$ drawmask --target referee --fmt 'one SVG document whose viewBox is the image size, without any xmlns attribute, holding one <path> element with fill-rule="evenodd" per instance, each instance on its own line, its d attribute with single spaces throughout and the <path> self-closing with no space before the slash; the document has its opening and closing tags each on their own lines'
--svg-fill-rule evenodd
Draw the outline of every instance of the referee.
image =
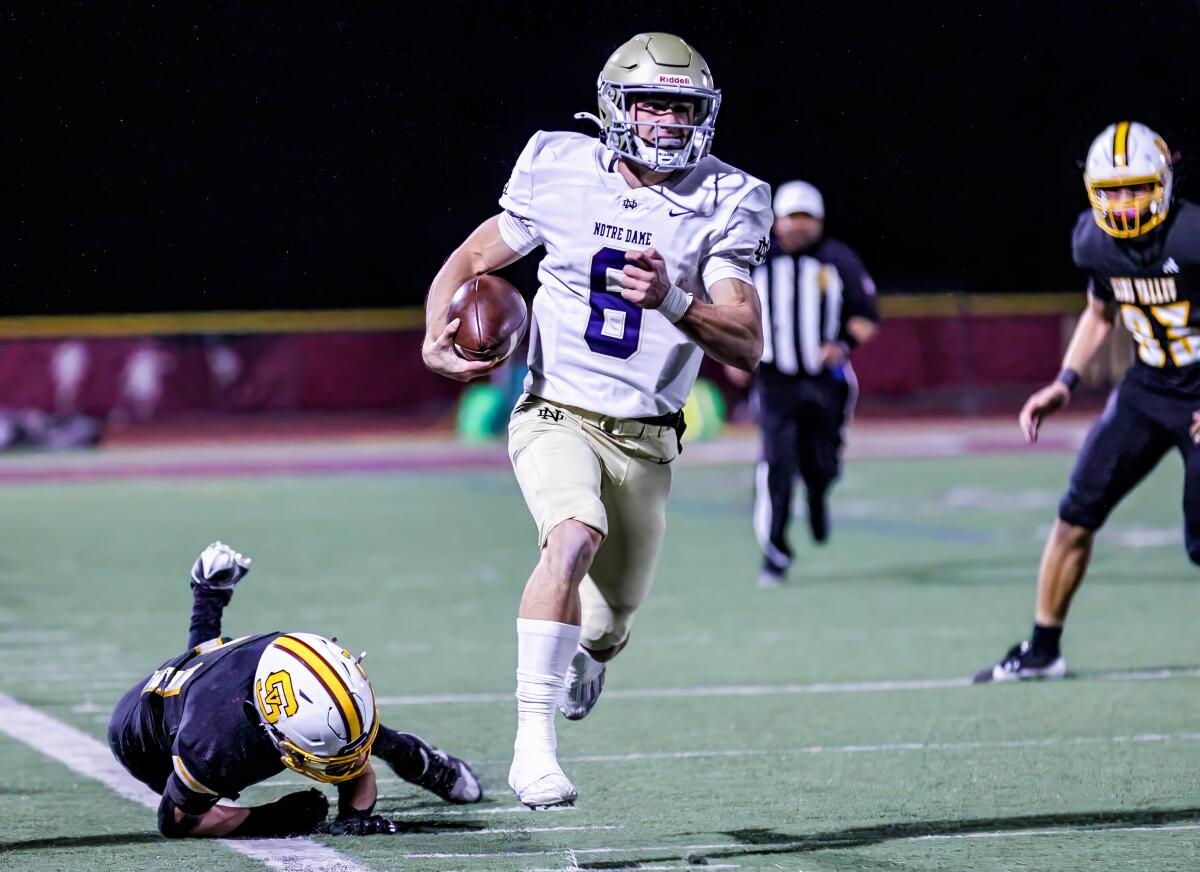
<svg viewBox="0 0 1200 872">
<path fill-rule="evenodd" d="M 856 253 L 840 241 L 823 237 L 824 207 L 822 195 L 812 184 L 793 180 L 780 186 L 774 198 L 773 241 L 767 261 L 752 274 L 762 303 L 764 352 L 754 378 L 762 437 L 762 458 L 757 467 L 754 524 L 765 557 L 757 582 L 764 587 L 782 585 L 793 556 L 787 537 L 795 478 L 799 474 L 806 486 L 809 523 L 814 541 L 824 543 L 829 535 L 827 493 L 839 474 L 843 431 L 857 398 L 857 382 L 850 361 L 851 350 L 873 338 L 879 321 L 874 283 Z"/>
</svg>

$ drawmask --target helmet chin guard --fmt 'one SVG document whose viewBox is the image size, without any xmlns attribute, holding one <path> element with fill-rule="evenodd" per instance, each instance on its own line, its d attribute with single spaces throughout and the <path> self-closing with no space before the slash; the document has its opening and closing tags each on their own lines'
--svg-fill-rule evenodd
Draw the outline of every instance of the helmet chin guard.
<svg viewBox="0 0 1200 872">
<path fill-rule="evenodd" d="M 638 34 L 617 49 L 604 66 L 597 81 L 599 116 L 579 112 L 575 117 L 595 121 L 600 128 L 600 137 L 607 147 L 624 157 L 655 170 L 668 172 L 693 167 L 709 153 L 715 132 L 715 124 L 721 100 L 721 92 L 713 86 L 712 76 L 705 61 L 692 46 L 677 36 L 663 33 Z M 635 98 L 642 95 L 690 99 L 696 108 L 692 124 L 664 123 L 633 120 L 631 110 Z M 678 144 L 665 144 L 666 131 L 683 131 L 683 140 Z M 638 128 L 650 128 L 652 137 L 649 141 L 637 135 Z"/>
</svg>

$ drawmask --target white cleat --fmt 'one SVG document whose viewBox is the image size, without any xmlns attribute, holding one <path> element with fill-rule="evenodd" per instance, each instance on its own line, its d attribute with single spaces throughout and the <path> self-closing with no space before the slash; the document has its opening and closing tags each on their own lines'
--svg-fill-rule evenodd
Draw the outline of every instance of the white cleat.
<svg viewBox="0 0 1200 872">
<path fill-rule="evenodd" d="M 514 757 L 508 780 L 519 801 L 534 810 L 573 805 L 577 797 L 577 792 L 574 786 L 563 772 L 552 754 L 522 754 L 518 751 Z"/>
<path fill-rule="evenodd" d="M 604 687 L 606 667 L 606 663 L 596 661 L 582 648 L 574 655 L 566 676 L 566 691 L 557 709 L 569 720 L 580 720 L 587 716 L 596 704 Z"/>
</svg>

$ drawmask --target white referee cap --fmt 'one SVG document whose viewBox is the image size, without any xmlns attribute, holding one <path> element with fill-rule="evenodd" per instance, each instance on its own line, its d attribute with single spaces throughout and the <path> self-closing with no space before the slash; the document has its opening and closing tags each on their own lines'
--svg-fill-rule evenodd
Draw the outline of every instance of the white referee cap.
<svg viewBox="0 0 1200 872">
<path fill-rule="evenodd" d="M 774 197 L 773 208 L 776 218 L 798 213 L 804 213 L 820 220 L 824 220 L 824 204 L 822 195 L 816 187 L 804 181 L 795 180 L 784 183 L 777 190 Z"/>
</svg>

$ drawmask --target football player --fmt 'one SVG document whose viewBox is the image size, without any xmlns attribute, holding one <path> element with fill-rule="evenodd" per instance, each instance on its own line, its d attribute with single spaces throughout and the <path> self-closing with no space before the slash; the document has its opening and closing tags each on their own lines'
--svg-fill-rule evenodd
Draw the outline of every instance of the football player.
<svg viewBox="0 0 1200 872">
<path fill-rule="evenodd" d="M 580 114 L 600 125 L 599 140 L 575 132 L 537 132 L 524 147 L 500 199 L 501 212 L 480 225 L 451 255 L 433 281 L 428 298 L 424 361 L 430 370 L 461 381 L 477 377 L 493 364 L 460 360 L 451 350 L 458 322 L 448 322 L 448 303 L 459 285 L 544 247 L 530 333 L 526 390 L 510 417 L 509 450 L 516 476 L 536 525 L 540 558 L 524 589 L 518 616 L 517 731 L 508 782 L 521 801 L 533 808 L 570 804 L 578 793 L 557 762 L 556 707 L 572 720 L 587 716 L 602 690 L 607 663 L 627 644 L 634 615 L 650 589 L 665 529 L 665 507 L 683 424 L 681 412 L 705 352 L 720 362 L 752 371 L 763 350 L 759 302 L 749 274 L 766 253 L 771 216 L 769 186 L 710 154 L 721 97 L 708 65 L 692 45 L 668 33 L 643 33 L 620 46 L 604 65 L 598 80 L 599 116 Z"/>
<path fill-rule="evenodd" d="M 1120 319 L 1136 344 L 1137 359 L 1091 429 L 1080 452 L 1040 564 L 1034 627 L 1029 639 L 1013 647 L 998 663 L 974 675 L 975 682 L 1064 677 L 1067 668 L 1059 645 L 1070 602 L 1085 575 L 1096 533 L 1116 506 L 1173 447 L 1181 453 L 1185 468 L 1183 503 L 1186 552 L 1193 563 L 1200 564 L 1200 311 L 1192 307 L 1200 301 L 1200 207 L 1173 196 L 1172 154 L 1161 137 L 1141 123 L 1124 121 L 1108 126 L 1090 145 L 1083 176 L 1091 207 L 1078 217 L 1073 236 L 1074 261 L 1089 274 L 1088 304 L 1079 320 L 1057 379 L 1031 396 L 1020 412 L 1019 423 L 1027 441 L 1036 442 L 1042 420 L 1067 405 L 1084 369 Z"/>
<path fill-rule="evenodd" d="M 221 615 L 236 585 L 249 569 L 251 560 L 218 541 L 204 549 L 191 570 L 193 605 L 188 651 L 168 661 L 135 686 L 117 704 L 107 733 L 114 756 L 132 775 L 162 795 L 157 817 L 160 831 L 166 837 L 237 836 L 278 837 L 311 833 L 324 826 L 329 803 L 317 788 L 296 792 L 262 806 L 236 807 L 218 803 L 221 798 L 236 800 L 243 789 L 288 769 L 321 783 L 338 784 L 338 814 L 328 831 L 336 835 L 394 833 L 397 825 L 373 812 L 377 789 L 370 756 L 381 758 L 401 777 L 453 803 L 479 802 L 483 794 L 470 767 L 412 734 L 400 733 L 380 724 L 373 692 L 360 663 L 332 639 L 305 633 L 268 633 L 231 639 L 220 635 Z"/>
</svg>

